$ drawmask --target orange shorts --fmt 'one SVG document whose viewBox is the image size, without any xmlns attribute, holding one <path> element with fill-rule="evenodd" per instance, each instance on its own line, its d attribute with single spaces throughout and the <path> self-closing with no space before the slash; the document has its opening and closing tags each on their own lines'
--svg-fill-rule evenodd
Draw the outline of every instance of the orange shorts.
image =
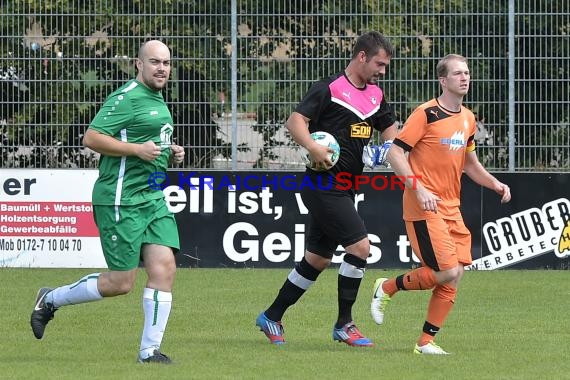
<svg viewBox="0 0 570 380">
<path fill-rule="evenodd" d="M 454 220 L 439 218 L 430 218 L 430 219 L 415 221 L 405 221 L 406 230 L 413 250 L 424 266 L 426 266 L 436 271 L 441 271 L 451 269 L 455 267 L 460 263 L 464 265 L 470 265 L 472 262 L 471 249 L 471 234 L 462 220 Z"/>
</svg>

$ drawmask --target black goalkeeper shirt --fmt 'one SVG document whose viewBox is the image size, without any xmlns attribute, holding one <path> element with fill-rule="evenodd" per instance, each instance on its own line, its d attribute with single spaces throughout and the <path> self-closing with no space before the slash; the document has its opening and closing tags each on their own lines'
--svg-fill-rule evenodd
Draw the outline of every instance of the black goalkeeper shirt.
<svg viewBox="0 0 570 380">
<path fill-rule="evenodd" d="M 363 169 L 362 156 L 363 148 L 368 144 L 372 134 L 372 128 L 381 132 L 392 125 L 396 119 L 392 109 L 385 99 L 383 90 L 375 84 L 368 84 L 363 88 L 357 88 L 349 81 L 344 72 L 338 74 L 314 83 L 298 105 L 295 111 L 308 118 L 310 132 L 323 131 L 330 133 L 337 139 L 341 149 L 339 161 L 328 172 L 317 172 L 307 169 L 307 173 L 311 176 L 326 174 L 333 177 L 340 173 L 348 173 L 354 176 L 362 173 Z M 333 178 L 333 183 L 337 182 Z"/>
</svg>

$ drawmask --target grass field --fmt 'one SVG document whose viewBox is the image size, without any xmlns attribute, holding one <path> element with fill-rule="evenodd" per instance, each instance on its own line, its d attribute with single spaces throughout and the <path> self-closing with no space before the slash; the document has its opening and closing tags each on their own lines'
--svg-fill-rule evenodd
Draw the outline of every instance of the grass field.
<svg viewBox="0 0 570 380">
<path fill-rule="evenodd" d="M 29 318 L 37 288 L 45 285 L 52 286 L 72 282 L 90 271 L 53 269 L 4 269 L 0 270 L 2 295 L 0 319 L 3 347 L 0 357 L 0 379 L 355 379 L 570 379 L 570 362 L 565 354 L 570 338 L 570 292 L 568 271 L 516 271 L 468 272 L 463 279 L 454 310 L 436 341 L 453 355 L 442 357 L 413 355 L 412 350 L 423 323 L 429 292 L 403 292 L 394 297 L 382 326 L 376 326 L 369 316 L 369 298 L 374 278 L 396 275 L 401 271 L 368 270 L 354 310 L 354 318 L 362 332 L 375 341 L 376 347 L 368 349 L 350 347 L 331 341 L 331 331 L 336 315 L 336 271 L 332 268 L 326 271 L 300 302 L 289 310 L 284 319 L 286 345 L 279 347 L 270 345 L 263 334 L 254 327 L 255 318 L 273 299 L 289 270 L 278 269 L 182 269 L 178 271 L 174 292 L 174 303 L 162 350 L 176 362 L 174 366 L 138 365 L 136 359 L 142 325 L 141 297 L 145 274 L 140 272 L 136 290 L 129 295 L 60 309 L 48 327 L 43 340 L 37 341 L 30 330 Z"/>
</svg>

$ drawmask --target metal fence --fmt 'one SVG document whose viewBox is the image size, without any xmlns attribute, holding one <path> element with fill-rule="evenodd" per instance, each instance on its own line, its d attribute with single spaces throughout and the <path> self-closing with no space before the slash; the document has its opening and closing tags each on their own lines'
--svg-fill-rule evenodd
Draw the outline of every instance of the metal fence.
<svg viewBox="0 0 570 380">
<path fill-rule="evenodd" d="M 106 95 L 135 74 L 132 61 L 140 44 L 149 38 L 160 38 L 172 48 L 174 68 L 165 95 L 175 118 L 177 143 L 187 148 L 185 167 L 217 169 L 301 169 L 300 156 L 282 124 L 313 81 L 340 71 L 347 65 L 355 38 L 366 30 L 379 30 L 392 39 L 397 51 L 382 85 L 402 124 L 414 107 L 439 93 L 434 64 L 447 53 L 458 53 L 469 57 L 473 84 L 465 102 L 478 116 L 478 155 L 487 168 L 498 171 L 520 171 L 535 170 L 570 171 L 570 6 L 568 1 L 496 1 L 490 0 L 422 1 L 306 1 L 292 0 L 172 1 L 152 2 L 105 0 L 82 2 L 5 1 L 1 9 L 0 82 L 2 86 L 0 118 L 0 168 L 95 168 L 99 156 L 81 145 L 82 136 Z"/>
</svg>

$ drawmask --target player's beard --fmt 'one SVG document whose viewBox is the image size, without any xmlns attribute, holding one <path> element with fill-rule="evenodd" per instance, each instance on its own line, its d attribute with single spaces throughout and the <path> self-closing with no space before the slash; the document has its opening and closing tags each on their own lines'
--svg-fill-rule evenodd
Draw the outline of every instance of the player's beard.
<svg viewBox="0 0 570 380">
<path fill-rule="evenodd" d="M 367 83 L 372 84 L 377 84 L 380 79 L 381 75 L 380 73 L 374 73 L 376 74 L 372 74 L 367 82 Z"/>
<path fill-rule="evenodd" d="M 168 81 L 168 77 L 163 78 L 159 78 L 154 76 L 152 76 L 150 80 L 146 81 L 145 84 L 149 87 L 154 90 L 159 91 L 166 87 Z"/>
</svg>

